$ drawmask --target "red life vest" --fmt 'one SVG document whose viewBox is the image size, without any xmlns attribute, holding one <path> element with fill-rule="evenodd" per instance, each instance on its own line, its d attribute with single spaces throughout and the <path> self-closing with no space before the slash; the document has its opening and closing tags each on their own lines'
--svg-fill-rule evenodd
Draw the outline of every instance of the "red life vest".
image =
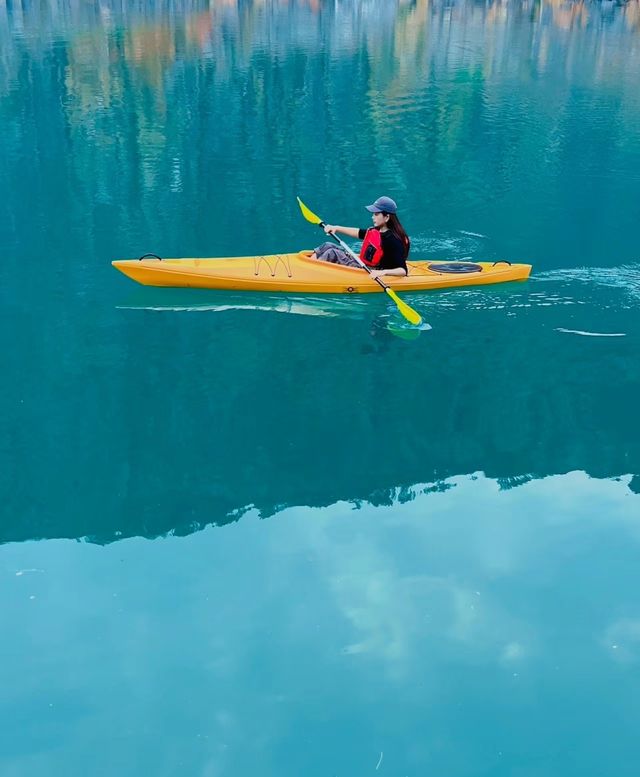
<svg viewBox="0 0 640 777">
<path fill-rule="evenodd" d="M 360 258 L 368 267 L 375 267 L 380 264 L 383 254 L 381 238 L 381 234 L 379 230 L 375 228 L 369 228 L 366 233 L 362 245 L 360 253 Z"/>
</svg>

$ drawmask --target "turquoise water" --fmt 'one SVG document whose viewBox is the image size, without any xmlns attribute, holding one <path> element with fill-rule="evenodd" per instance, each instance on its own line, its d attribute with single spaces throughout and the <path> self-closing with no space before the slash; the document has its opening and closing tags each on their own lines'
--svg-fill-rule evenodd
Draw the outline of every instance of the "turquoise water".
<svg viewBox="0 0 640 777">
<path fill-rule="evenodd" d="M 3 378 L 0 417 L 0 611 L 2 618 L 0 773 L 9 777 L 140 775 L 357 777 L 361 775 L 476 777 L 636 776 L 638 759 L 640 624 L 638 553 L 640 546 L 640 253 L 636 231 L 640 220 L 640 5 L 598 3 L 256 2 L 90 4 L 59 0 L 43 5 L 0 3 L 0 330 Z M 433 328 L 408 341 L 389 331 L 400 322 L 384 298 L 293 297 L 141 288 L 115 271 L 109 261 L 153 251 L 164 256 L 223 256 L 311 248 L 323 238 L 299 216 L 297 194 L 330 222 L 367 225 L 364 205 L 383 193 L 396 197 L 417 258 L 528 261 L 535 267 L 528 283 L 406 296 Z"/>
</svg>

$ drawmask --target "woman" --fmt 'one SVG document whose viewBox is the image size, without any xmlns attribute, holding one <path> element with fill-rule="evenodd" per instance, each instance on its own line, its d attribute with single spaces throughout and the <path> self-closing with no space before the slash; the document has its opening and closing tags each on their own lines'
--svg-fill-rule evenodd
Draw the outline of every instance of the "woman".
<svg viewBox="0 0 640 777">
<path fill-rule="evenodd" d="M 360 256 L 361 260 L 370 268 L 372 277 L 397 276 L 406 276 L 408 273 L 406 261 L 410 248 L 410 241 L 397 216 L 397 205 L 390 197 L 381 197 L 365 208 L 372 213 L 373 228 L 365 229 L 330 225 L 326 225 L 324 229 L 327 234 L 340 232 L 351 237 L 363 240 Z M 326 242 L 316 248 L 310 258 L 355 267 L 359 266 L 356 260 L 334 243 Z"/>
</svg>

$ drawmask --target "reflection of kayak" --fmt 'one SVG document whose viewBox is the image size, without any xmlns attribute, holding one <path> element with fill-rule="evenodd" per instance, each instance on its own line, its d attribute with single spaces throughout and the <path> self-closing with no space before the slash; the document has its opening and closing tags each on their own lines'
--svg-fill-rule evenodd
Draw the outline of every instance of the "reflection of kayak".
<svg viewBox="0 0 640 777">
<path fill-rule="evenodd" d="M 383 291 L 362 269 L 348 267 L 312 260 L 307 252 L 215 259 L 163 259 L 119 260 L 112 263 L 120 271 L 143 285 L 255 291 L 329 293 L 366 293 Z M 489 263 L 415 261 L 408 263 L 409 275 L 403 278 L 385 277 L 385 283 L 397 290 L 420 290 L 489 284 L 528 279 L 532 265 L 503 262 Z"/>
<path fill-rule="evenodd" d="M 356 296 L 322 295 L 287 295 L 256 292 L 229 293 L 218 290 L 138 287 L 117 308 L 121 310 L 134 310 L 164 313 L 224 313 L 243 312 L 276 313 L 311 317 L 369 320 L 372 336 L 385 330 L 402 339 L 416 339 L 422 331 L 428 331 L 432 327 L 424 322 L 419 328 L 389 314 L 386 302 L 382 308 L 372 307 L 369 301 Z"/>
<path fill-rule="evenodd" d="M 224 313 L 235 311 L 253 311 L 282 313 L 295 315 L 360 319 L 371 314 L 371 307 L 363 300 L 356 297 L 339 297 L 335 295 L 325 295 L 302 296 L 261 293 L 231 293 L 205 289 L 191 290 L 168 288 L 137 287 L 116 307 L 120 309 L 162 312 L 188 312 Z"/>
</svg>

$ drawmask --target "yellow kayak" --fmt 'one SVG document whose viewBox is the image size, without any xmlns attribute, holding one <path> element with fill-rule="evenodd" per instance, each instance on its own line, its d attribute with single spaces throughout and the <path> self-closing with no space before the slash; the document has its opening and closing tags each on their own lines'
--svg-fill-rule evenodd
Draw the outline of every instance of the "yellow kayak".
<svg viewBox="0 0 640 777">
<path fill-rule="evenodd" d="M 343 266 L 311 259 L 311 250 L 294 253 L 225 258 L 199 258 L 161 259 L 147 255 L 138 260 L 118 260 L 112 262 L 113 266 L 135 281 L 147 286 L 180 287 L 253 291 L 340 294 L 382 292 L 381 288 L 364 269 Z M 384 277 L 384 282 L 397 291 L 412 291 L 491 284 L 503 282 L 527 280 L 531 271 L 531 265 L 505 262 L 462 262 L 410 261 L 408 265 L 409 273 L 406 277 Z"/>
</svg>

